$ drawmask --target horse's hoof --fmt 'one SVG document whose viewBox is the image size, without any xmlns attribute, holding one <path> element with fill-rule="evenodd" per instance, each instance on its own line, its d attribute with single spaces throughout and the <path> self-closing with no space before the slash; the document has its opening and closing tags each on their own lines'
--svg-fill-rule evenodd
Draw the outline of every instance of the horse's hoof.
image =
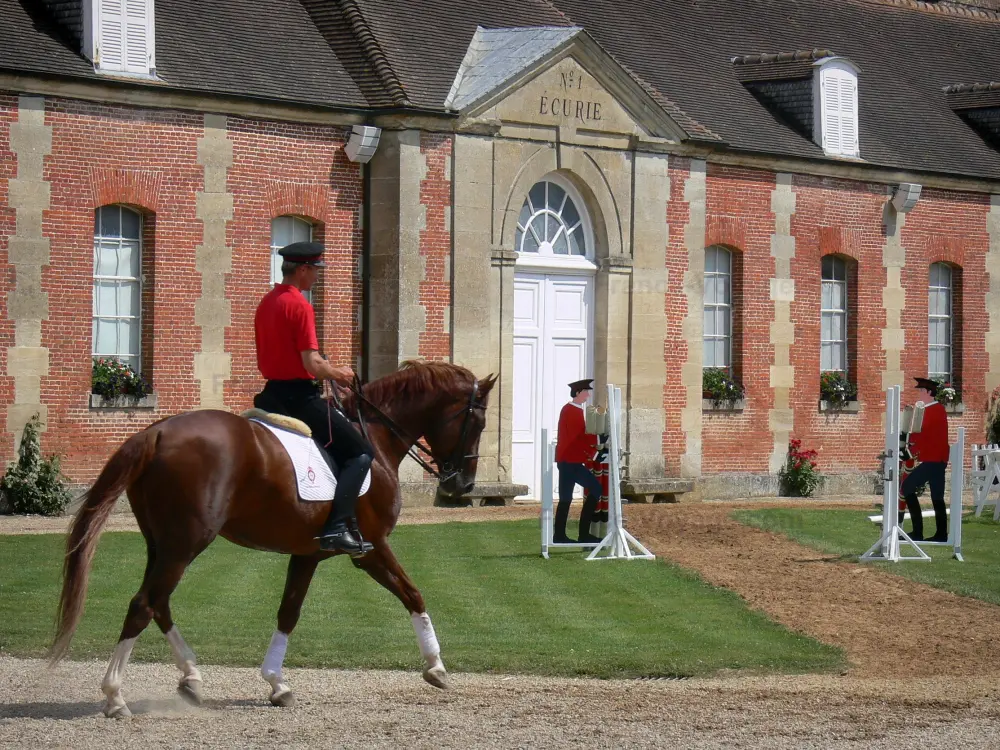
<svg viewBox="0 0 1000 750">
<path fill-rule="evenodd" d="M 107 718 L 119 720 L 130 718 L 132 714 L 127 705 L 123 704 L 119 706 L 109 707 L 105 707 L 104 713 Z"/>
<path fill-rule="evenodd" d="M 290 689 L 284 689 L 286 690 L 274 692 L 270 697 L 271 704 L 277 707 L 288 708 L 295 706 L 295 697 L 293 693 Z"/>
<path fill-rule="evenodd" d="M 443 666 L 437 666 L 428 668 L 423 671 L 423 677 L 428 683 L 437 688 L 445 690 L 449 688 L 446 671 Z"/>
<path fill-rule="evenodd" d="M 178 686 L 177 692 L 184 701 L 193 706 L 201 706 L 203 702 L 201 692 L 202 683 L 200 680 L 182 681 Z"/>
</svg>

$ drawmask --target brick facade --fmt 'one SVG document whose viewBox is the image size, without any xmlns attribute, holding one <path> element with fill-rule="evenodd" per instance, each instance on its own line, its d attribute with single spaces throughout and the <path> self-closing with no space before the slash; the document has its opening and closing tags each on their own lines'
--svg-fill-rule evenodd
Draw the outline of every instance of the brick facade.
<svg viewBox="0 0 1000 750">
<path fill-rule="evenodd" d="M 42 322 L 42 343 L 50 352 L 49 373 L 41 379 L 42 403 L 47 406 L 47 427 L 43 437 L 43 451 L 63 455 L 65 474 L 77 483 L 92 480 L 101 464 L 126 437 L 159 418 L 199 406 L 199 385 L 194 376 L 194 357 L 202 342 L 194 311 L 203 286 L 194 251 L 204 238 L 196 197 L 204 188 L 204 168 L 198 161 L 198 142 L 206 130 L 202 114 L 92 104 L 74 100 L 49 98 L 45 106 L 45 124 L 52 127 L 52 150 L 44 160 L 44 178 L 51 188 L 50 208 L 43 214 L 43 233 L 51 242 L 50 263 L 43 268 L 42 291 L 49 295 L 48 318 Z M 313 220 L 317 239 L 327 244 L 329 265 L 315 293 L 322 346 L 332 360 L 354 364 L 360 352 L 359 316 L 362 283 L 359 276 L 361 183 L 360 170 L 344 156 L 345 129 L 230 118 L 227 136 L 233 145 L 233 165 L 228 171 L 227 189 L 235 196 L 233 217 L 226 227 L 226 245 L 232 248 L 232 272 L 225 277 L 225 294 L 232 307 L 232 324 L 225 333 L 226 350 L 232 357 L 232 378 L 224 383 L 225 405 L 233 411 L 245 409 L 262 383 L 256 371 L 252 326 L 254 306 L 268 288 L 270 273 L 270 220 L 276 215 L 293 214 Z M 157 397 L 156 409 L 114 410 L 90 408 L 91 333 L 94 211 L 99 205 L 127 204 L 143 214 L 142 368 Z M 15 161 L 7 150 L 9 123 L 17 120 L 17 97 L 0 96 L 0 254 L 13 228 L 14 213 L 7 208 L 6 191 Z M 0 333 L 4 358 L 12 342 L 12 326 L 0 301 Z M 3 430 L 0 455 L 6 463 L 13 456 L 13 436 Z M 0 258 L 5 290 L 13 286 L 13 272 L 4 254 Z M 5 405 L 12 402 L 11 378 L 1 377 L 0 397 Z"/>
<path fill-rule="evenodd" d="M 42 292 L 49 296 L 41 343 L 49 352 L 48 374 L 41 376 L 41 398 L 48 411 L 43 450 L 63 455 L 66 474 L 75 482 L 88 482 L 117 445 L 151 421 L 202 405 L 205 384 L 196 379 L 195 358 L 206 342 L 197 307 L 211 287 L 196 253 L 207 240 L 199 202 L 206 194 L 232 198 L 232 214 L 218 214 L 232 268 L 225 272 L 221 309 L 228 309 L 221 353 L 231 359 L 231 374 L 220 384 L 226 409 L 244 410 L 261 384 L 255 362 L 252 323 L 255 306 L 269 286 L 271 219 L 289 214 L 312 221 L 315 239 L 326 244 L 328 266 L 314 294 L 321 346 L 333 361 L 356 364 L 361 352 L 363 170 L 344 155 L 349 128 L 236 117 L 218 118 L 231 151 L 220 184 L 207 188 L 206 116 L 200 113 L 106 105 L 52 97 L 45 101 L 44 124 L 51 128 L 51 152 L 43 158 L 43 179 L 50 187 L 50 202 L 43 214 L 43 233 L 52 246 L 42 273 Z M 887 185 L 789 174 L 783 188 L 775 172 L 718 165 L 670 156 L 666 254 L 663 455 L 666 475 L 676 476 L 693 464 L 702 476 L 730 473 L 768 475 L 781 429 L 776 427 L 776 360 L 776 241 L 793 247 L 789 300 L 793 343 L 789 346 L 791 434 L 819 452 L 821 470 L 832 473 L 873 472 L 882 441 L 883 396 L 887 362 Z M 969 428 L 969 442 L 981 441 L 988 361 L 985 355 L 989 197 L 927 188 L 899 229 L 903 343 L 899 366 L 906 378 L 905 402 L 918 398 L 909 378 L 927 370 L 927 292 L 929 264 L 943 260 L 955 266 L 955 371 L 965 396 L 965 414 L 950 421 Z M 118 202 L 143 214 L 142 368 L 158 396 L 156 409 L 108 410 L 89 406 L 94 210 Z M 426 167 L 419 181 L 421 279 L 417 288 L 426 323 L 419 335 L 419 355 L 428 359 L 451 359 L 453 290 L 452 169 L 454 135 L 420 132 L 419 155 Z M 748 392 L 743 412 L 706 412 L 692 419 L 691 367 L 702 358 L 688 334 L 701 314 L 694 291 L 703 273 L 696 260 L 712 244 L 733 252 L 733 367 Z M 820 262 L 829 253 L 849 261 L 850 375 L 859 385 L 859 413 L 832 413 L 819 411 Z M 0 94 L 0 273 L 6 291 L 15 285 L 15 272 L 7 257 L 7 238 L 15 233 L 17 215 L 8 202 L 8 182 L 17 176 L 17 155 L 10 147 L 10 124 L 18 120 L 18 96 Z M 0 297 L 0 402 L 14 402 L 14 378 L 3 374 L 15 339 L 4 293 Z M 14 438 L 7 429 L 0 430 L 0 460 L 13 458 Z M 794 201 L 782 205 L 789 229 L 780 231 L 774 200 L 780 190 Z"/>
</svg>

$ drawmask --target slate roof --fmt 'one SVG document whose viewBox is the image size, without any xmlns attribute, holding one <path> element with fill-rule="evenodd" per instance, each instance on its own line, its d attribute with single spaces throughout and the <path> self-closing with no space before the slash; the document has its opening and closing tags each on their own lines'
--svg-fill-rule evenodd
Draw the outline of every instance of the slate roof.
<svg viewBox="0 0 1000 750">
<path fill-rule="evenodd" d="M 1000 2 L 996 0 L 955 0 L 933 3 L 913 0 L 452 0 L 155 0 L 159 86 L 350 108 L 416 108 L 445 112 L 450 92 L 477 31 L 533 27 L 578 27 L 610 55 L 693 137 L 718 138 L 730 149 L 781 156 L 826 159 L 803 125 L 765 105 L 767 81 L 800 80 L 814 50 L 845 57 L 859 67 L 859 137 L 862 160 L 887 167 L 1000 179 L 1000 152 L 970 123 L 994 101 L 995 91 L 944 91 L 948 87 L 1000 80 Z M 0 0 L 0 70 L 101 79 L 79 53 L 73 27 L 78 0 Z M 778 87 L 776 96 L 801 96 L 799 90 Z M 972 118 L 960 113 L 960 104 L 971 102 Z"/>
<path fill-rule="evenodd" d="M 156 70 L 164 85 L 178 89 L 348 108 L 369 107 L 369 102 L 299 0 L 155 0 Z M 44 4 L 31 0 L 0 0 L 0 70 L 32 72 L 106 81 L 110 76 L 94 72 L 92 64 L 81 55 L 79 39 L 68 25 L 57 22 L 55 13 L 47 12 Z"/>
<path fill-rule="evenodd" d="M 489 30 L 479 27 L 475 33 L 444 104 L 446 108 L 457 110 L 464 109 L 482 97 L 501 86 L 520 71 L 527 69 L 578 35 L 583 30 L 578 27 L 534 27 Z"/>
</svg>

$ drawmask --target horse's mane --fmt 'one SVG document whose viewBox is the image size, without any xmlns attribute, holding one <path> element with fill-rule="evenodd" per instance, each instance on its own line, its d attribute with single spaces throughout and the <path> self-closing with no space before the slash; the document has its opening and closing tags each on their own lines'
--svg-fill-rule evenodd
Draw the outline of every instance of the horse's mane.
<svg viewBox="0 0 1000 750">
<path fill-rule="evenodd" d="M 446 362 L 434 361 L 407 360 L 401 363 L 398 370 L 365 385 L 363 389 L 364 395 L 373 403 L 381 405 L 400 398 L 416 398 L 434 391 L 455 391 L 459 385 L 470 385 L 476 378 L 470 370 L 461 366 Z"/>
</svg>

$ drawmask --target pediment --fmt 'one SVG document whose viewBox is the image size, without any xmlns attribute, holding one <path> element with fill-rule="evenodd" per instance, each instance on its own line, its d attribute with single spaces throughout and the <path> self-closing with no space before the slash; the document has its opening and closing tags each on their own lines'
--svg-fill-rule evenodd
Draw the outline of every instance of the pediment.
<svg viewBox="0 0 1000 750">
<path fill-rule="evenodd" d="M 666 111 L 662 97 L 657 97 L 579 29 L 554 29 L 551 37 L 538 39 L 539 29 L 521 29 L 484 31 L 480 29 L 468 52 L 446 103 L 459 111 L 462 120 L 467 123 L 493 123 L 512 132 L 539 133 L 558 131 L 560 140 L 573 139 L 576 135 L 622 139 L 664 139 L 680 141 L 705 135 L 690 133 L 691 120 L 681 123 Z M 522 33 L 535 34 L 534 39 L 523 37 Z"/>
</svg>

